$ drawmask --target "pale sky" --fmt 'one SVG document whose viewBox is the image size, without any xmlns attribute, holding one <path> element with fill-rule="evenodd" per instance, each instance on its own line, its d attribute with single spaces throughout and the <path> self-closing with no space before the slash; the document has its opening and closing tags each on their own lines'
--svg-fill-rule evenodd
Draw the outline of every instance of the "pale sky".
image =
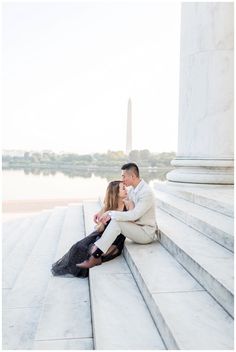
<svg viewBox="0 0 236 352">
<path fill-rule="evenodd" d="M 125 150 L 127 107 L 129 96 L 132 100 L 133 120 L 133 149 L 148 149 L 153 152 L 177 151 L 179 82 L 180 22 L 180 2 L 130 1 L 98 1 L 94 2 L 86 0 L 69 2 L 5 2 L 2 7 L 3 29 L 2 55 L 3 67 L 3 149 L 11 149 L 67 151 L 80 153 L 103 152 L 109 150 Z"/>
</svg>

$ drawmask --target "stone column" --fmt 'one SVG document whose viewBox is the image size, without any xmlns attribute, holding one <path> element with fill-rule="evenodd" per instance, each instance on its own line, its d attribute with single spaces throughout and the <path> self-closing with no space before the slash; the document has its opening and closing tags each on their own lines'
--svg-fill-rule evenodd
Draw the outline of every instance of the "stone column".
<svg viewBox="0 0 236 352">
<path fill-rule="evenodd" d="M 177 168 L 167 174 L 167 180 L 174 182 L 201 183 L 226 184 L 233 184 L 233 154 L 234 150 L 233 143 L 233 78 L 233 3 L 221 3 L 202 2 L 198 3 L 182 3 L 181 24 L 180 76 L 179 116 L 178 133 L 178 149 L 176 158 L 170 163 Z"/>
</svg>

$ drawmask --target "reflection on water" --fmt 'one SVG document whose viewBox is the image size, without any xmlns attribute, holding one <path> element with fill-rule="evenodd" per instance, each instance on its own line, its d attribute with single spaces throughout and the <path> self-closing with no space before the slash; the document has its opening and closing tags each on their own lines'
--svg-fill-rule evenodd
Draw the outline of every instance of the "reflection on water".
<svg viewBox="0 0 236 352">
<path fill-rule="evenodd" d="M 121 170 L 117 167 L 112 170 L 107 169 L 91 170 L 86 169 L 74 170 L 65 169 L 63 170 L 35 168 L 19 169 L 3 170 L 2 176 L 3 184 L 3 201 L 14 200 L 38 200 L 42 199 L 46 200 L 51 199 L 94 199 L 100 196 L 104 196 L 107 185 L 111 180 L 120 179 L 121 177 Z M 162 182 L 166 180 L 165 175 L 171 169 L 161 168 L 156 171 L 141 170 L 141 177 L 147 182 L 152 184 L 154 182 Z"/>
<path fill-rule="evenodd" d="M 103 170 L 101 169 L 97 170 L 81 169 L 80 170 L 76 169 L 73 170 L 69 169 L 60 170 L 52 169 L 28 168 L 24 170 L 24 175 L 41 175 L 45 176 L 54 175 L 61 173 L 71 178 L 79 177 L 86 178 L 91 178 L 93 175 L 105 179 L 109 182 L 115 179 L 120 179 L 121 172 L 119 168 L 114 170 L 108 169 Z M 166 175 L 172 168 L 161 168 L 156 171 L 140 170 L 141 175 L 143 179 L 147 182 L 154 180 L 165 181 L 166 179 Z"/>
</svg>

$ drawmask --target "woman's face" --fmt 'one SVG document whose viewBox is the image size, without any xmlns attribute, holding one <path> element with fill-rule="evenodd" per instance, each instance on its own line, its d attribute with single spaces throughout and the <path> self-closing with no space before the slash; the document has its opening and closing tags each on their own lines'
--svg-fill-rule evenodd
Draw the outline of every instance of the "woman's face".
<svg viewBox="0 0 236 352">
<path fill-rule="evenodd" d="M 119 187 L 119 197 L 121 198 L 125 198 L 127 197 L 127 193 L 126 188 L 123 182 L 120 182 Z"/>
</svg>

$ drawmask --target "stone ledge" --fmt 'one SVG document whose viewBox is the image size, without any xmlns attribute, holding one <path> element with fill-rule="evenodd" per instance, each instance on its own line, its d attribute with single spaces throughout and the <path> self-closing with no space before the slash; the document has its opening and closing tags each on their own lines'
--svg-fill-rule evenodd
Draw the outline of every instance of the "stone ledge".
<svg viewBox="0 0 236 352">
<path fill-rule="evenodd" d="M 206 208 L 177 197 L 163 192 L 158 190 L 156 193 L 157 198 L 156 202 L 158 207 L 180 220 L 184 223 L 202 233 L 211 239 L 215 241 L 233 252 L 234 247 L 233 226 L 233 219 L 225 215 L 217 213 L 211 210 Z"/>
<path fill-rule="evenodd" d="M 225 215 L 232 217 L 234 216 L 234 187 L 231 185 L 216 185 L 184 184 L 180 184 L 168 182 L 162 183 L 154 183 L 154 191 L 158 190 L 178 196 L 178 197 L 199 205 L 210 209 Z"/>
</svg>

